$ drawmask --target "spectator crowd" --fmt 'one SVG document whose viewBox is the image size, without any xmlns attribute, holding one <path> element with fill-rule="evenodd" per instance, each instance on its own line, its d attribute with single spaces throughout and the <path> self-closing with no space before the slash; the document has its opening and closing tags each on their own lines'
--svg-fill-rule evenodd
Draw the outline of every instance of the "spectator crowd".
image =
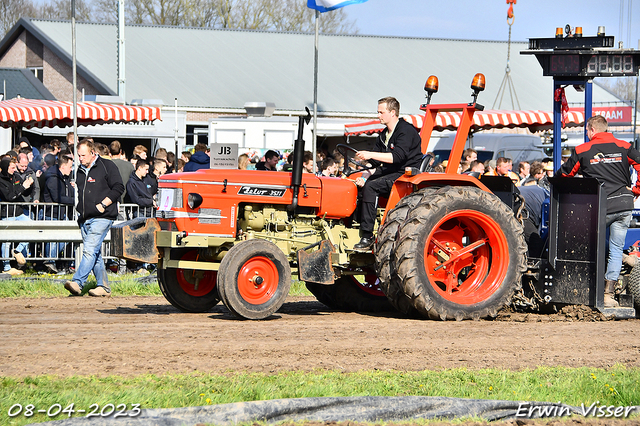
<svg viewBox="0 0 640 426">
<path fill-rule="evenodd" d="M 0 157 L 0 184 L 1 220 L 12 221 L 53 220 L 73 220 L 76 187 L 73 167 L 75 142 L 72 131 L 63 141 L 54 139 L 35 148 L 25 136 L 9 151 Z M 187 151 L 180 153 L 180 158 L 163 148 L 158 148 L 152 156 L 144 145 L 135 146 L 130 157 L 126 155 L 119 141 L 114 141 L 107 145 L 95 142 L 89 137 L 80 142 L 90 141 L 97 155 L 115 164 L 125 189 L 117 201 L 126 207 L 117 219 L 123 220 L 138 217 L 153 217 L 158 203 L 158 178 L 163 174 L 209 168 L 208 146 L 204 144 L 197 144 L 194 153 Z M 46 242 L 37 249 L 35 244 L 2 242 L 1 247 L 3 273 L 14 275 L 22 274 L 29 257 L 39 257 L 46 260 L 35 263 L 34 267 L 56 274 L 62 270 L 74 272 L 74 263 L 69 261 L 59 261 L 55 259 L 73 257 L 68 244 L 61 242 Z"/>
</svg>

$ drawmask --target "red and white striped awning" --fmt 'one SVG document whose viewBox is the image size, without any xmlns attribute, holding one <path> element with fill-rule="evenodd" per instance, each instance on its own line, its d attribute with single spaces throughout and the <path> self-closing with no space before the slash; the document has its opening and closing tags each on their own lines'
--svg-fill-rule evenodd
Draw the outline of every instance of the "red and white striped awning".
<svg viewBox="0 0 640 426">
<path fill-rule="evenodd" d="M 73 102 L 17 98 L 0 102 L 0 126 L 5 128 L 20 127 L 29 128 L 36 127 L 40 128 L 47 127 L 64 127 L 73 125 Z M 79 125 L 90 125 L 110 123 L 137 122 L 143 122 L 157 120 L 161 120 L 160 107 L 102 104 L 87 102 L 77 102 L 77 121 Z"/>
<path fill-rule="evenodd" d="M 474 116 L 474 123 L 470 129 L 474 131 L 496 128 L 505 128 L 527 127 L 534 131 L 549 129 L 553 127 L 553 113 L 539 110 L 521 111 L 510 111 L 488 110 L 476 112 Z M 345 125 L 345 136 L 362 135 L 368 135 L 381 132 L 385 127 L 377 120 Z M 436 118 L 435 131 L 456 130 L 461 120 L 461 112 L 439 112 Z M 576 111 L 569 111 L 567 120 L 566 127 L 575 127 L 584 124 L 584 113 Z M 424 115 L 406 115 L 401 117 L 413 125 L 420 130 L 423 124 Z"/>
</svg>

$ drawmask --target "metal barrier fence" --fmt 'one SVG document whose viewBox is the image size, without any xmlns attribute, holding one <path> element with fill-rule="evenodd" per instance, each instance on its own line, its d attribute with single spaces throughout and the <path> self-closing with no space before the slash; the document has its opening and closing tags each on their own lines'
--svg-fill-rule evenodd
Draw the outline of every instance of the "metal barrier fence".
<svg viewBox="0 0 640 426">
<path fill-rule="evenodd" d="M 1 246 L 0 261 L 13 259 L 13 250 L 27 251 L 25 258 L 29 261 L 54 261 L 58 260 L 69 261 L 75 260 L 82 243 L 82 237 L 77 221 L 77 213 L 73 206 L 54 203 L 14 203 L 0 202 L 0 238 Z M 155 209 L 142 207 L 134 204 L 118 204 L 119 212 L 117 223 L 139 217 L 155 217 Z M 103 257 L 107 259 L 114 258 L 110 254 L 110 233 L 108 233 L 103 243 L 102 252 Z"/>
</svg>

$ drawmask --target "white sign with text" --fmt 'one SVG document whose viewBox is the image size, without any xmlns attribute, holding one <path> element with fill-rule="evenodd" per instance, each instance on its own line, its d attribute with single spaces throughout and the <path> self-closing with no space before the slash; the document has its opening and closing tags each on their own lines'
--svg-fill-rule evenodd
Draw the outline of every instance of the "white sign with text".
<svg viewBox="0 0 640 426">
<path fill-rule="evenodd" d="M 212 143 L 210 146 L 210 169 L 237 169 L 238 165 L 238 143 Z"/>
</svg>

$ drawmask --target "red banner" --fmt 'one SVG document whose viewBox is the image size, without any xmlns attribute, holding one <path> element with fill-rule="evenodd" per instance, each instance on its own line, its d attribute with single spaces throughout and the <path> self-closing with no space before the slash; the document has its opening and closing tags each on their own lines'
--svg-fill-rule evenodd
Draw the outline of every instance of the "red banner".
<svg viewBox="0 0 640 426">
<path fill-rule="evenodd" d="M 595 106 L 592 109 L 592 115 L 601 115 L 606 118 L 609 124 L 619 126 L 628 125 L 632 124 L 633 111 L 631 106 L 611 106 L 607 107 Z M 570 108 L 570 111 L 584 112 L 584 108 Z"/>
</svg>

